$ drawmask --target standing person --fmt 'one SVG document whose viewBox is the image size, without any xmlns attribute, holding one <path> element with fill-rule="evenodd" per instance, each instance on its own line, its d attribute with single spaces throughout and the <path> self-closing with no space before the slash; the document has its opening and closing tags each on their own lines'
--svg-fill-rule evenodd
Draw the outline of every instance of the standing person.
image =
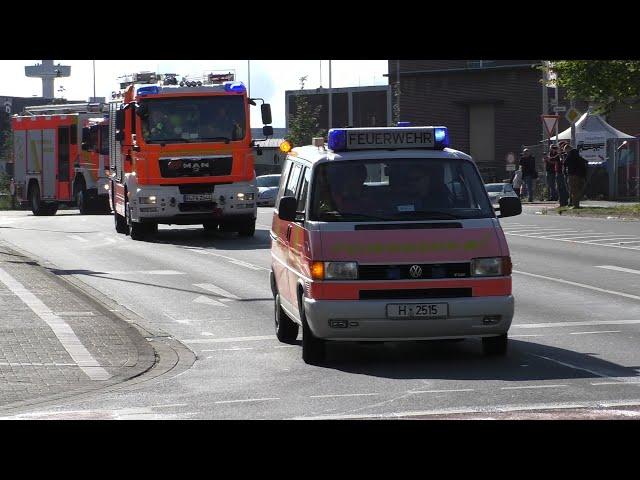
<svg viewBox="0 0 640 480">
<path fill-rule="evenodd" d="M 549 155 L 544 159 L 546 176 L 546 181 L 548 192 L 548 199 L 551 201 L 556 201 L 558 198 L 558 194 L 556 186 L 556 180 L 557 164 L 559 161 L 559 154 L 557 146 L 553 145 L 550 150 Z"/>
<path fill-rule="evenodd" d="M 567 155 L 565 163 L 569 184 L 570 202 L 571 208 L 580 208 L 579 202 L 583 194 L 587 175 L 587 162 L 584 158 L 580 156 L 578 150 L 574 148 L 570 148 Z"/>
<path fill-rule="evenodd" d="M 567 183 L 565 169 L 565 164 L 566 156 L 569 150 L 567 142 L 560 142 L 560 150 L 559 161 L 557 165 L 556 176 L 556 180 L 560 207 L 565 207 L 568 205 L 568 201 L 569 197 Z"/>
<path fill-rule="evenodd" d="M 526 186 L 527 193 L 529 202 L 533 202 L 533 195 L 534 181 L 537 177 L 537 172 L 535 166 L 535 158 L 530 154 L 529 150 L 525 148 L 522 153 L 520 160 L 520 164 L 522 167 L 524 185 Z"/>
<path fill-rule="evenodd" d="M 520 166 L 515 172 L 512 182 L 512 186 L 514 190 L 518 195 L 519 199 L 522 195 L 521 194 L 521 188 L 523 183 L 522 178 L 522 166 Z"/>
</svg>

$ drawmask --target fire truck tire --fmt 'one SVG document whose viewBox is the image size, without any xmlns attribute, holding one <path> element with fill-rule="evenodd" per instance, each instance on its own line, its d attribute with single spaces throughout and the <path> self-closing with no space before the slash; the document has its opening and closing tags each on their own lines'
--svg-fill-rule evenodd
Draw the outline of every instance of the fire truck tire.
<svg viewBox="0 0 640 480">
<path fill-rule="evenodd" d="M 115 228 L 116 232 L 122 234 L 128 234 L 128 228 L 127 223 L 125 217 L 124 217 L 120 215 L 116 212 L 114 212 L 114 216 Z"/>
<path fill-rule="evenodd" d="M 46 215 L 47 207 L 41 200 L 40 195 L 40 191 L 39 187 L 37 183 L 33 183 L 29 189 L 28 196 L 29 204 L 34 215 L 39 216 Z"/>
<path fill-rule="evenodd" d="M 86 215 L 90 213 L 90 204 L 89 199 L 86 193 L 86 190 L 82 189 L 77 191 L 76 196 L 76 204 L 78 208 L 81 215 Z"/>
<path fill-rule="evenodd" d="M 102 213 L 109 215 L 112 213 L 110 202 L 108 196 L 101 196 L 103 197 L 99 197 L 98 203 L 99 209 Z"/>
<path fill-rule="evenodd" d="M 132 239 L 138 241 L 143 240 L 146 235 L 146 231 L 145 227 L 142 223 L 138 222 L 131 222 L 129 229 L 129 234 Z"/>
<path fill-rule="evenodd" d="M 252 220 L 252 221 L 244 223 L 239 225 L 238 229 L 238 233 L 240 237 L 253 237 L 255 233 L 256 220 Z"/>
</svg>

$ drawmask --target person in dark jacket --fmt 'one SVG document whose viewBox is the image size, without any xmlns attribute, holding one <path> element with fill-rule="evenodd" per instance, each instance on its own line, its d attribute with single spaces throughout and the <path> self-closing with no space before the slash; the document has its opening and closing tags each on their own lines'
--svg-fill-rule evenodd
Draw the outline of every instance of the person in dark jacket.
<svg viewBox="0 0 640 480">
<path fill-rule="evenodd" d="M 534 181 L 537 177 L 537 172 L 535 166 L 535 158 L 530 154 L 529 150 L 525 148 L 522 153 L 520 160 L 520 164 L 522 167 L 523 177 L 523 181 L 526 187 L 527 191 L 528 201 L 533 203 Z"/>
<path fill-rule="evenodd" d="M 556 177 L 556 181 L 558 193 L 560 207 L 567 206 L 569 197 L 565 169 L 565 162 L 570 146 L 567 142 L 560 142 L 560 152 L 559 163 L 557 164 Z"/>
<path fill-rule="evenodd" d="M 587 161 L 579 155 L 578 149 L 571 148 L 568 153 L 565 162 L 565 166 L 568 178 L 570 198 L 569 204 L 573 208 L 580 208 L 579 202 L 583 194 L 586 181 L 588 165 Z"/>
<path fill-rule="evenodd" d="M 548 200 L 555 201 L 558 199 L 558 194 L 556 186 L 556 173 L 558 169 L 558 165 L 560 162 L 560 158 L 558 148 L 556 145 L 552 145 L 548 157 L 544 158 L 546 176 L 546 180 L 548 191 Z"/>
</svg>

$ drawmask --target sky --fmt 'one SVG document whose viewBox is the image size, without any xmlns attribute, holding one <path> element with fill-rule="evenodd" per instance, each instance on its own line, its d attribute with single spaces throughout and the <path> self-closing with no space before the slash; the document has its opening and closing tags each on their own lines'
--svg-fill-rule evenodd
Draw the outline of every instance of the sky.
<svg viewBox="0 0 640 480">
<path fill-rule="evenodd" d="M 263 98 L 271 104 L 274 128 L 285 128 L 285 90 L 300 89 L 300 77 L 307 76 L 304 89 L 329 88 L 329 60 L 253 60 L 249 62 L 245 60 L 95 60 L 95 96 L 110 98 L 111 92 L 118 89 L 118 76 L 141 71 L 154 71 L 160 73 L 175 73 L 179 75 L 201 75 L 206 71 L 235 70 L 236 79 L 249 86 L 251 96 Z M 332 74 L 331 83 L 333 88 L 356 86 L 387 85 L 387 60 L 332 60 L 331 65 Z M 29 78 L 24 75 L 24 66 L 39 64 L 42 60 L 0 60 L 0 71 L 4 72 L 0 80 L 0 96 L 17 96 L 26 97 L 42 95 L 42 81 L 38 78 Z M 56 97 L 87 101 L 94 93 L 92 60 L 54 60 L 55 64 L 71 65 L 71 77 L 56 79 L 54 87 Z M 252 127 L 261 127 L 259 108 L 252 107 Z M 250 66 L 250 83 L 248 76 L 248 66 Z"/>
</svg>

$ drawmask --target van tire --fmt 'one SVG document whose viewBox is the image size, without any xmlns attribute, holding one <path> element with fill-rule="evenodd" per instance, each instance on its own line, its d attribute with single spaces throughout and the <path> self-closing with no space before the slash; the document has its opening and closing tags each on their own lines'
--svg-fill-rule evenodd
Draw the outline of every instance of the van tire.
<svg viewBox="0 0 640 480">
<path fill-rule="evenodd" d="M 294 343 L 297 338 L 299 330 L 299 326 L 293 321 L 290 318 L 282 308 L 280 302 L 280 297 L 277 293 L 274 298 L 274 319 L 276 335 L 280 342 L 289 344 Z"/>
<path fill-rule="evenodd" d="M 508 336 L 505 332 L 505 334 L 498 336 L 490 337 L 486 337 L 482 338 L 482 346 L 484 354 L 490 356 L 503 356 L 507 353 L 508 347 Z"/>
<path fill-rule="evenodd" d="M 302 357 L 304 362 L 311 365 L 318 365 L 324 362 L 326 357 L 326 341 L 315 336 L 312 332 L 308 324 L 304 311 L 304 307 L 301 307 L 300 312 L 302 323 Z"/>
<path fill-rule="evenodd" d="M 45 215 L 49 215 L 52 216 L 56 214 L 58 210 L 59 206 L 58 202 L 54 202 L 46 205 L 46 211 Z"/>
</svg>

